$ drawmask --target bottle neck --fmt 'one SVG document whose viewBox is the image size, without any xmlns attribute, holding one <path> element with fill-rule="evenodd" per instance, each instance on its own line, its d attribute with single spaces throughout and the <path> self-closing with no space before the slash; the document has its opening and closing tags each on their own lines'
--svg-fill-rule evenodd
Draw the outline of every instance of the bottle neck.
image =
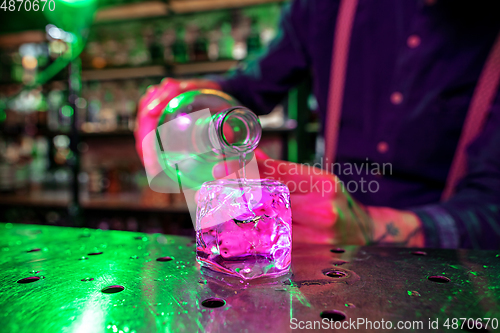
<svg viewBox="0 0 500 333">
<path fill-rule="evenodd" d="M 221 147 L 218 153 L 226 155 L 239 155 L 252 152 L 257 146 L 261 138 L 262 130 L 258 117 L 251 111 L 244 107 L 239 106 L 226 109 L 216 114 L 212 119 L 213 126 L 209 126 L 209 138 L 213 147 Z"/>
</svg>

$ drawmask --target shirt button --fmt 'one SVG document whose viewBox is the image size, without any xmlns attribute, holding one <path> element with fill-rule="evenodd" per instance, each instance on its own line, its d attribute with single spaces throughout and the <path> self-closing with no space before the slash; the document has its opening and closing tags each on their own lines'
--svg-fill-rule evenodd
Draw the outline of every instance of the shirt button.
<svg viewBox="0 0 500 333">
<path fill-rule="evenodd" d="M 403 100 L 403 95 L 399 92 L 393 92 L 390 97 L 392 104 L 396 105 L 400 104 Z"/>
<path fill-rule="evenodd" d="M 407 40 L 407 44 L 409 48 L 415 48 L 419 46 L 421 42 L 421 38 L 417 35 L 413 34 L 415 35 L 410 35 Z"/>
<path fill-rule="evenodd" d="M 387 142 L 382 141 L 377 144 L 377 151 L 382 154 L 387 152 L 389 148 L 388 144 L 387 143 Z"/>
</svg>

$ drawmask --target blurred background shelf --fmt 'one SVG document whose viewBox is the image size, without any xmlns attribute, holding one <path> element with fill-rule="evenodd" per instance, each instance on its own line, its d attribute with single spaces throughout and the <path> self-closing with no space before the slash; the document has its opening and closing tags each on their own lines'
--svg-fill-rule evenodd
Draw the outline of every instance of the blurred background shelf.
<svg viewBox="0 0 500 333">
<path fill-rule="evenodd" d="M 126 20 L 164 16 L 168 15 L 168 7 L 165 2 L 155 1 L 148 1 L 146 2 L 134 3 L 108 7 L 98 10 L 95 16 L 94 22 L 97 23 L 115 21 L 122 20 Z"/>
<path fill-rule="evenodd" d="M 114 130 L 116 131 L 112 131 L 106 132 L 107 131 L 95 132 L 80 132 L 79 134 L 82 139 L 89 138 L 96 138 L 100 139 L 111 138 L 132 138 L 134 135 L 133 131 L 127 130 Z"/>
<path fill-rule="evenodd" d="M 25 193 L 0 193 L 0 206 L 27 206 L 31 207 L 36 206 L 41 206 L 57 208 L 63 208 L 68 206 L 70 202 L 70 190 L 44 190 L 42 191 L 32 191 Z"/>
<path fill-rule="evenodd" d="M 82 70 L 82 81 L 88 81 L 111 80 L 118 80 L 139 78 L 154 77 L 163 77 L 167 75 L 167 71 L 165 66 L 143 66 L 145 67 L 140 67 L 108 69 Z"/>
<path fill-rule="evenodd" d="M 81 205 L 83 209 L 102 210 L 139 211 L 150 212 L 173 213 L 188 213 L 187 207 L 184 203 L 164 204 L 159 203 L 153 204 L 144 203 L 142 192 L 127 192 L 112 194 L 89 195 L 89 192 L 81 192 Z M 0 210 L 6 206 L 42 207 L 59 208 L 66 208 L 70 203 L 70 190 L 40 190 L 38 191 L 32 191 L 25 193 L 12 193 L 8 194 L 4 193 L 0 193 Z"/>
<path fill-rule="evenodd" d="M 239 62 L 235 60 L 218 60 L 220 61 L 203 62 L 184 64 L 177 64 L 172 66 L 172 72 L 174 76 L 178 76 L 198 74 L 205 74 L 220 73 L 225 72 L 236 66 Z"/>
<path fill-rule="evenodd" d="M 167 3 L 159 1 L 148 1 L 137 3 L 109 6 L 99 9 L 95 16 L 94 23 L 107 23 L 117 21 L 140 19 L 159 17 L 175 14 L 182 14 L 228 9 L 232 9 L 271 3 L 283 2 L 286 0 L 172 0 Z"/>
<path fill-rule="evenodd" d="M 106 194 L 99 196 L 89 196 L 87 192 L 82 197 L 82 207 L 86 209 L 102 210 L 141 211 L 172 213 L 188 213 L 187 207 L 184 203 L 164 204 L 149 204 L 144 202 L 142 193 L 132 192 L 126 193 L 112 194 Z"/>
<path fill-rule="evenodd" d="M 20 93 L 22 87 L 59 58 L 67 48 L 64 31 L 48 23 L 43 14 L 17 12 L 5 18 L 0 26 L 0 172 L 0 189 L 11 193 L 0 193 L 0 221 L 70 225 L 154 232 L 183 233 L 192 229 L 191 220 L 182 195 L 154 193 L 150 190 L 142 163 L 135 149 L 134 128 L 138 101 L 149 86 L 159 84 L 165 76 L 180 79 L 198 78 L 213 74 L 221 74 L 255 59 L 263 53 L 276 34 L 281 9 L 285 0 L 180 0 L 158 1 L 124 0 L 98 0 L 98 10 L 89 32 L 85 47 L 81 55 L 81 94 L 70 104 L 69 77 L 67 68 L 48 82 Z M 259 146 L 272 158 L 309 163 L 314 157 L 314 143 L 318 130 L 314 101 L 306 84 L 292 90 L 270 115 L 262 117 L 263 135 Z M 74 218 L 81 215 L 79 222 Z"/>
<path fill-rule="evenodd" d="M 207 11 L 225 9 L 238 8 L 248 6 L 252 6 L 264 4 L 269 3 L 284 2 L 286 0 L 217 0 L 170 0 L 169 5 L 170 9 L 175 13 L 189 13 L 203 11 Z"/>
<path fill-rule="evenodd" d="M 138 78 L 159 77 L 166 77 L 170 72 L 172 76 L 177 76 L 200 74 L 209 74 L 226 72 L 227 71 L 238 64 L 238 61 L 234 60 L 221 60 L 217 61 L 211 61 L 180 64 L 137 67 L 123 68 L 112 68 L 88 70 L 82 70 L 82 81 L 90 81 L 121 80 Z"/>
<path fill-rule="evenodd" d="M 44 31 L 36 30 L 32 30 L 30 31 L 25 31 L 12 33 L 2 34 L 0 36 L 0 47 L 13 47 L 28 43 L 42 43 L 46 41 L 46 35 Z"/>
</svg>

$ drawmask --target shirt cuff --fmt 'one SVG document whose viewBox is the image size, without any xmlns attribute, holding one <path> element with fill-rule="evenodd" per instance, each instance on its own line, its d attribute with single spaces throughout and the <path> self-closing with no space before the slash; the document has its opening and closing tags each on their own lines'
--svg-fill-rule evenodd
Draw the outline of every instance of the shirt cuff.
<svg viewBox="0 0 500 333">
<path fill-rule="evenodd" d="M 411 210 L 420 218 L 423 224 L 425 239 L 425 247 L 434 248 L 444 248 L 455 249 L 459 247 L 460 243 L 460 237 L 458 228 L 452 216 L 443 208 L 437 205 L 430 205 Z"/>
</svg>

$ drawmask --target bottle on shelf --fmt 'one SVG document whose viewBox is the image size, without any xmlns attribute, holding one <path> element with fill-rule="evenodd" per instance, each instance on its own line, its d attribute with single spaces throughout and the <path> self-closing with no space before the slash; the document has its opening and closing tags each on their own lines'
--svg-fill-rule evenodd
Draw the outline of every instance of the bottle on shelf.
<svg viewBox="0 0 500 333">
<path fill-rule="evenodd" d="M 251 23 L 251 26 L 250 31 L 246 40 L 247 48 L 247 55 L 252 58 L 255 57 L 260 54 L 262 47 L 261 41 L 260 38 L 259 27 L 256 20 L 254 18 Z"/>
<path fill-rule="evenodd" d="M 163 54 L 161 45 L 157 42 L 156 33 L 157 35 L 156 29 L 152 26 L 148 25 L 143 28 L 142 35 L 144 42 L 150 56 L 149 63 L 156 64 L 163 64 Z"/>
<path fill-rule="evenodd" d="M 188 54 L 188 50 L 185 38 L 186 32 L 184 27 L 180 26 L 178 26 L 176 30 L 176 37 L 175 41 L 172 46 L 172 50 L 174 58 L 175 63 L 184 63 L 188 62 L 189 59 Z"/>
<path fill-rule="evenodd" d="M 46 173 L 49 166 L 48 147 L 48 142 L 47 138 L 43 137 L 37 137 L 33 145 L 32 154 L 32 159 L 30 165 L 30 177 L 31 187 L 33 190 L 37 190 L 41 189 L 42 184 L 46 177 Z"/>
<path fill-rule="evenodd" d="M 104 132 L 108 132 L 116 130 L 117 126 L 116 101 L 116 94 L 117 88 L 115 83 L 108 82 L 103 85 L 104 89 L 104 98 L 101 110 L 98 117 L 99 119 L 99 131 Z"/>
<path fill-rule="evenodd" d="M 59 131 L 65 129 L 64 127 L 68 124 L 64 120 L 61 112 L 66 100 L 66 94 L 65 92 L 66 88 L 64 84 L 59 82 L 53 82 L 51 85 L 51 89 L 47 96 L 48 112 L 47 119 L 47 123 L 49 130 L 54 131 Z"/>
<path fill-rule="evenodd" d="M 199 31 L 195 40 L 194 45 L 194 60 L 197 61 L 204 61 L 208 60 L 208 41 L 206 37 L 206 33 L 203 31 Z"/>
<path fill-rule="evenodd" d="M 142 35 L 138 34 L 132 41 L 129 41 L 130 45 L 129 46 L 130 53 L 129 54 L 130 65 L 135 66 L 142 66 L 147 64 L 151 62 L 151 56 L 145 41 Z"/>
<path fill-rule="evenodd" d="M 221 33 L 220 29 L 215 28 L 210 30 L 207 34 L 208 38 L 208 46 L 207 55 L 209 60 L 214 61 L 218 60 L 220 55 L 219 42 L 220 44 Z"/>
<path fill-rule="evenodd" d="M 163 59 L 165 63 L 170 63 L 174 62 L 173 45 L 174 44 L 176 39 L 176 35 L 175 31 L 172 27 L 168 27 L 162 31 L 160 39 L 160 43 L 163 49 Z"/>
<path fill-rule="evenodd" d="M 238 19 L 233 30 L 233 36 L 235 43 L 233 49 L 232 55 L 234 59 L 239 60 L 244 60 L 247 56 L 247 39 L 250 33 L 250 19 L 247 17 L 236 16 L 238 17 Z"/>
<path fill-rule="evenodd" d="M 233 59 L 233 51 L 235 43 L 234 39 L 232 35 L 232 28 L 230 23 L 228 22 L 224 22 L 221 26 L 221 36 L 219 40 L 219 58 L 224 59 Z"/>
<path fill-rule="evenodd" d="M 0 192 L 10 192 L 15 190 L 16 186 L 16 181 L 15 183 L 16 175 L 16 170 L 15 165 L 12 160 L 12 156 L 8 155 L 12 151 L 10 147 L 11 143 L 4 139 L 5 138 L 0 138 Z"/>
</svg>

